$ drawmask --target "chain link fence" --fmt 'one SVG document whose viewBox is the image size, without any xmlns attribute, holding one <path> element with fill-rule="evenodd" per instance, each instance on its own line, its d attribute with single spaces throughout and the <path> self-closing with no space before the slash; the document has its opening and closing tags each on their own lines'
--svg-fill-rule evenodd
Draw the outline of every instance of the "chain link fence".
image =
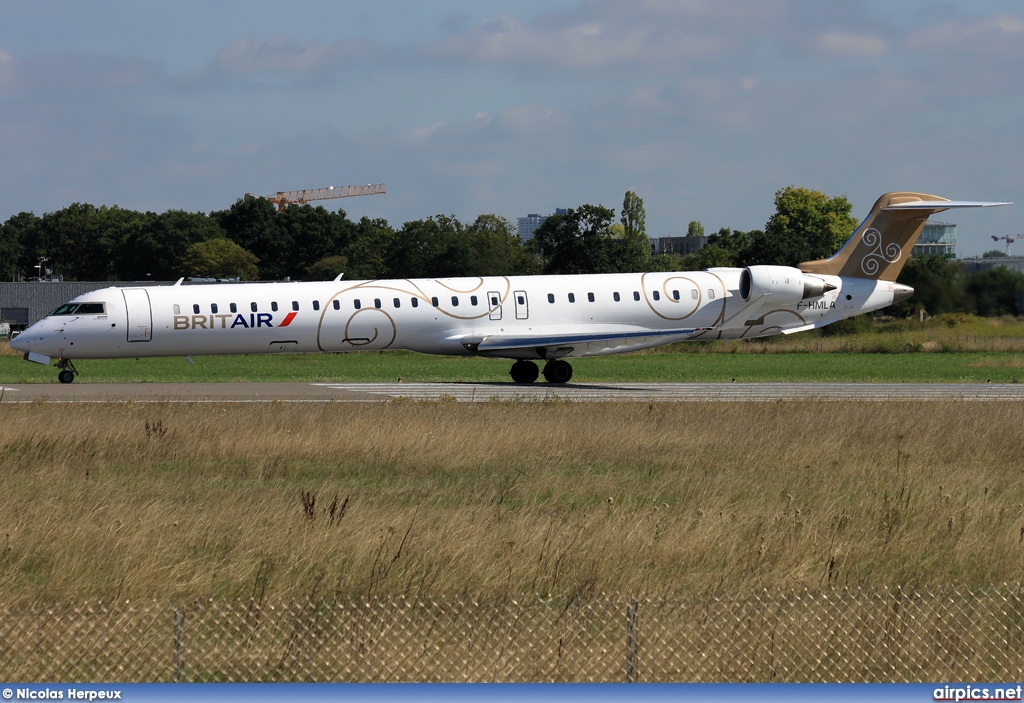
<svg viewBox="0 0 1024 703">
<path fill-rule="evenodd" d="M 1007 681 L 1024 679 L 1024 597 L 1006 589 L 986 592 L 908 592 L 900 590 L 764 593 L 750 597 L 637 598 L 606 596 L 582 599 L 385 599 L 275 603 L 205 601 L 175 606 L 161 603 L 87 604 L 76 608 L 0 608 L 0 681 L 309 681 L 412 682 L 709 681 L 756 682 L 782 681 L 903 682 L 973 680 Z"/>
</svg>

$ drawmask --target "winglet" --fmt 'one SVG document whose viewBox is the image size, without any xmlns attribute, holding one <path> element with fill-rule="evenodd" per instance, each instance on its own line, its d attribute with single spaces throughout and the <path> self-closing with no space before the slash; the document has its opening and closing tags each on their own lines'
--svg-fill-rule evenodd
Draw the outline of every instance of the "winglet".
<svg viewBox="0 0 1024 703">
<path fill-rule="evenodd" d="M 949 209 L 975 207 L 988 207 L 1011 204 L 1004 202 L 970 201 L 954 201 L 931 195 L 909 192 L 893 192 L 884 194 L 877 200 L 868 216 L 836 254 L 827 259 L 801 263 L 798 268 L 807 273 L 855 277 L 891 281 L 895 281 L 930 215 Z"/>
</svg>

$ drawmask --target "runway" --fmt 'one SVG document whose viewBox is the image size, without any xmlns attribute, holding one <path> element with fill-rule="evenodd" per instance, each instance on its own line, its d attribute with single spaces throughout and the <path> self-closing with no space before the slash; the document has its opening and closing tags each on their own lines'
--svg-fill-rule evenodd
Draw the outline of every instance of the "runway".
<svg viewBox="0 0 1024 703">
<path fill-rule="evenodd" d="M 0 403 L 54 402 L 59 403 L 135 402 L 212 403 L 275 403 L 384 402 L 399 399 L 427 401 L 482 402 L 757 402 L 807 400 L 857 400 L 866 401 L 909 400 L 1024 401 L 1024 384 L 885 384 L 863 383 L 600 383 L 553 385 L 542 383 L 523 385 L 508 383 L 290 383 L 244 383 L 14 384 L 0 387 Z"/>
</svg>

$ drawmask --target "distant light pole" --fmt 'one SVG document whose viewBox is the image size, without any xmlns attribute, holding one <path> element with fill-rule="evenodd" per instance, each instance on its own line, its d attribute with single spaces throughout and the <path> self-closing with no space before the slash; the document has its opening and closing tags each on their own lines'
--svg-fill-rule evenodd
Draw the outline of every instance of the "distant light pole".
<svg viewBox="0 0 1024 703">
<path fill-rule="evenodd" d="M 40 256 L 38 259 L 39 263 L 35 266 L 37 269 L 37 280 L 42 280 L 43 263 L 49 261 L 49 257 Z"/>
</svg>

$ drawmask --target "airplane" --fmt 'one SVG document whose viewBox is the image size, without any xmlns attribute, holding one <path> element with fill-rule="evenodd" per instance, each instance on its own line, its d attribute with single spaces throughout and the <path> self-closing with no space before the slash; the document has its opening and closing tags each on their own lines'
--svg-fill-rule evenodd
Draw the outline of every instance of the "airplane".
<svg viewBox="0 0 1024 703">
<path fill-rule="evenodd" d="M 509 374 L 515 383 L 533 383 L 541 373 L 550 384 L 566 384 L 574 375 L 569 359 L 635 351 L 684 340 L 749 339 L 814 329 L 845 318 L 880 309 L 911 297 L 914 289 L 895 281 L 930 215 L 949 209 L 1007 205 L 1003 202 L 957 201 L 920 193 L 896 192 L 883 194 L 841 249 L 828 259 L 801 263 L 798 267 L 762 265 L 691 272 L 673 272 L 346 281 L 213 284 L 154 286 L 101 289 L 76 297 L 26 329 L 9 344 L 27 360 L 47 365 L 55 358 L 60 383 L 71 383 L 78 373 L 72 360 L 108 358 L 276 353 L 331 352 L 396 349 L 447 355 L 474 355 L 514 360 Z"/>
</svg>

